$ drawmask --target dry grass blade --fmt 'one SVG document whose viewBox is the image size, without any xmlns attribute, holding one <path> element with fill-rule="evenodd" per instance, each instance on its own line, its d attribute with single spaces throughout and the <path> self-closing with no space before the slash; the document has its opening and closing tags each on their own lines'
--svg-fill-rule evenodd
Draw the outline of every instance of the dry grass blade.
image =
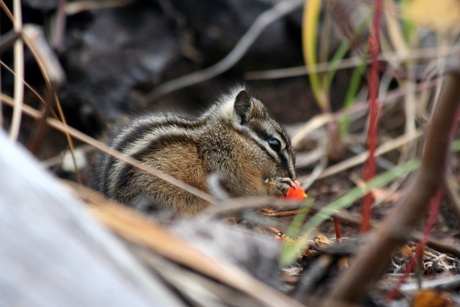
<svg viewBox="0 0 460 307">
<path fill-rule="evenodd" d="M 335 70 L 354 68 L 358 66 L 364 60 L 360 57 L 353 57 L 342 60 L 338 65 L 330 62 L 324 63 L 319 63 L 315 65 L 310 65 L 306 70 L 305 66 L 301 66 L 261 71 L 249 71 L 245 73 L 245 79 L 250 80 L 258 80 L 286 78 L 301 76 L 313 73 L 320 73 Z M 387 61 L 393 65 L 398 66 L 402 62 L 406 60 L 429 59 L 441 59 L 451 55 L 457 54 L 460 50 L 460 46 L 442 46 L 444 47 L 433 48 L 415 49 L 403 55 L 396 52 L 387 52 L 381 53 L 378 57 L 378 61 Z M 365 63 L 369 63 L 368 59 Z"/>
<path fill-rule="evenodd" d="M 14 17 L 10 10 L 4 1 L 2 1 L 4 0 L 0 1 L 0 6 L 2 10 L 6 15 L 11 22 L 14 23 L 15 18 Z"/>
<path fill-rule="evenodd" d="M 126 6 L 133 2 L 132 0 L 100 0 L 98 1 L 78 1 L 67 3 L 65 7 L 65 13 L 68 15 L 74 15 L 85 11 L 106 8 L 112 8 Z"/>
<path fill-rule="evenodd" d="M 358 165 L 364 163 L 368 155 L 368 151 L 366 151 L 334 165 L 328 168 L 318 176 L 318 179 L 324 178 L 329 176 L 334 175 L 345 170 Z M 418 138 L 423 134 L 419 131 L 414 134 L 408 136 L 407 134 L 393 140 L 386 142 L 377 148 L 376 152 L 376 156 L 379 156 L 396 149 Z M 310 176 L 302 176 L 297 179 L 301 182 L 308 179 Z"/>
<path fill-rule="evenodd" d="M 46 104 L 46 102 L 44 98 L 25 80 L 22 80 L 22 81 L 29 91 L 35 95 L 35 96 L 41 103 Z M 14 71 L 2 61 L 0 59 L 0 65 L 12 74 L 14 75 Z"/>
<path fill-rule="evenodd" d="M 23 104 L 24 92 L 24 87 L 22 81 L 24 78 L 24 59 L 23 40 L 17 40 L 14 45 L 14 69 L 15 73 L 14 84 L 14 104 L 15 106 L 13 110 L 12 120 L 10 128 L 10 140 L 15 141 L 17 140 L 19 133 L 21 122 L 22 111 L 21 108 Z M 14 26 L 14 31 L 21 34 L 22 28 L 22 21 L 21 0 L 13 0 Z"/>
<path fill-rule="evenodd" d="M 46 93 L 44 107 L 45 110 L 39 120 L 36 122 L 32 131 L 32 137 L 28 148 L 35 156 L 39 152 L 39 148 L 43 141 L 46 130 L 46 118 L 50 116 L 56 101 L 55 96 L 56 91 L 65 80 L 65 76 L 63 70 L 45 38 L 42 30 L 35 26 L 26 25 L 23 30 L 22 37 L 24 41 L 33 55 L 41 71 L 48 89 Z"/>
<path fill-rule="evenodd" d="M 67 127 L 67 123 L 58 98 L 56 93 L 59 89 L 66 79 L 64 71 L 57 57 L 49 45 L 41 28 L 33 25 L 25 25 L 24 27 L 22 36 L 29 49 L 33 55 L 42 73 L 48 89 L 46 101 L 42 100 L 45 104 L 45 111 L 40 119 L 36 124 L 34 131 L 34 135 L 30 148 L 32 152 L 36 152 L 45 132 L 45 123 L 46 119 L 53 111 L 53 106 L 56 105 L 61 121 Z M 79 171 L 77 167 L 74 151 L 74 147 L 72 139 L 68 133 L 65 133 L 70 150 L 72 160 L 75 166 L 76 177 L 78 182 L 81 182 Z"/>
<path fill-rule="evenodd" d="M 41 71 L 48 88 L 49 92 L 53 96 L 48 98 L 57 102 L 56 104 L 61 120 L 66 126 L 66 120 L 55 92 L 65 81 L 65 74 L 58 60 L 45 39 L 43 31 L 39 27 L 32 25 L 25 25 L 22 33 L 22 37 L 35 59 Z M 37 98 L 43 105 L 47 106 L 48 104 L 44 98 L 29 84 L 23 79 L 21 81 Z M 74 145 L 70 136 L 67 132 L 66 136 L 75 165 L 75 158 L 73 152 Z M 0 61 L 0 65 L 17 77 L 12 69 L 5 64 L 4 62 Z M 51 109 L 51 111 L 56 119 L 57 117 Z M 77 169 L 77 178 L 79 173 Z"/>
<path fill-rule="evenodd" d="M 304 125 L 299 130 L 292 138 L 292 142 L 294 147 L 307 135 L 311 133 L 311 132 L 324 126 L 332 121 L 337 121 L 343 118 L 348 115 L 359 112 L 366 111 L 368 108 L 368 104 L 367 100 L 357 102 L 350 108 L 346 110 L 341 111 L 334 114 L 321 114 L 316 116 L 311 119 Z M 397 99 L 404 96 L 407 92 L 412 91 L 420 91 L 436 86 L 439 82 L 440 78 L 437 78 L 432 80 L 421 83 L 414 88 L 406 89 L 408 88 L 394 90 L 383 97 L 382 96 L 380 100 L 383 105 L 389 104 L 393 102 Z"/>
<path fill-rule="evenodd" d="M 384 3 L 385 8 L 383 11 L 387 23 L 388 33 L 389 39 L 392 45 L 396 52 L 401 58 L 405 58 L 409 52 L 409 50 L 401 30 L 399 21 L 395 15 L 394 6 L 393 0 L 392 1 L 388 1 Z"/>
<path fill-rule="evenodd" d="M 303 137 L 309 134 L 313 131 L 333 121 L 337 118 L 334 114 L 330 113 L 324 113 L 317 115 L 308 121 L 292 138 L 291 142 L 294 147 L 300 142 Z"/>
</svg>

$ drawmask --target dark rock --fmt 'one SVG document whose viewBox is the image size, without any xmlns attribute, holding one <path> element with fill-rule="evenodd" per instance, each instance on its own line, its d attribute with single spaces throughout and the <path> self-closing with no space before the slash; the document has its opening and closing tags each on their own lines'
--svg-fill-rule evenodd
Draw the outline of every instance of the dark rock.
<svg viewBox="0 0 460 307">
<path fill-rule="evenodd" d="M 44 11 L 48 11 L 54 9 L 58 6 L 58 0 L 23 0 L 21 5 L 28 6 L 33 9 Z"/>
<path fill-rule="evenodd" d="M 70 32 L 65 35 L 69 38 L 67 42 L 68 48 L 63 54 L 63 60 L 68 76 L 68 81 L 62 92 L 61 96 L 68 106 L 77 105 L 83 105 L 87 115 L 91 108 L 103 121 L 116 119 L 120 113 L 132 110 L 136 102 L 136 89 L 146 84 L 154 84 L 159 82 L 163 70 L 172 58 L 178 54 L 179 46 L 173 26 L 157 7 L 144 3 L 128 7 L 100 10 L 92 12 L 92 20 L 85 30 L 70 27 Z"/>
<path fill-rule="evenodd" d="M 199 6 L 196 2 L 183 0 L 170 0 L 174 8 L 184 16 L 187 22 L 187 26 L 194 32 L 196 40 L 196 47 L 201 50 L 207 53 L 218 52 L 222 54 L 226 54 L 232 49 L 261 13 L 269 9 L 279 1 L 271 0 L 229 0 L 213 1 L 215 0 L 201 1 Z M 283 20 L 278 20 L 271 24 L 260 36 L 251 48 L 250 51 L 253 55 L 269 53 L 279 48 L 279 46 L 285 43 L 285 29 Z"/>
</svg>

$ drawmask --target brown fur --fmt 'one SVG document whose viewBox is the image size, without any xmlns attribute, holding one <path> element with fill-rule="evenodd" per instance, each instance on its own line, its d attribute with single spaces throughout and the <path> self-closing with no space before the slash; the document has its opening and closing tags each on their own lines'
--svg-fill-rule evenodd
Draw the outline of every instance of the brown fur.
<svg viewBox="0 0 460 307">
<path fill-rule="evenodd" d="M 263 104 L 248 95 L 245 91 L 241 91 L 235 98 L 232 114 L 225 104 L 216 106 L 201 117 L 194 121 L 172 116 L 160 116 L 140 119 L 121 133 L 112 146 L 126 152 L 134 148 L 140 148 L 131 156 L 150 166 L 158 169 L 200 190 L 207 191 L 206 182 L 207 176 L 212 173 L 219 173 L 225 181 L 225 186 L 232 197 L 276 195 L 286 192 L 289 187 L 288 181 L 295 179 L 295 173 L 293 169 L 294 157 L 287 135 L 278 124 L 270 118 Z M 137 201 L 150 202 L 155 207 L 168 209 L 176 213 L 187 214 L 196 214 L 207 206 L 203 200 L 162 180 L 107 157 L 100 172 L 108 174 L 109 178 L 103 178 L 103 189 L 109 196 L 135 206 Z M 282 153 L 274 150 L 267 143 L 265 137 L 279 139 L 284 147 Z M 283 157 L 288 164 L 281 163 Z M 140 146 L 145 139 L 145 146 Z"/>
</svg>

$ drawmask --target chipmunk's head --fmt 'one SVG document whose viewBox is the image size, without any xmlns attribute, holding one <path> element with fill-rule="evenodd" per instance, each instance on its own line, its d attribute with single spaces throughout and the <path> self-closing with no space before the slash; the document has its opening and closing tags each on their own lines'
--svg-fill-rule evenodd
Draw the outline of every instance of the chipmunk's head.
<svg viewBox="0 0 460 307">
<path fill-rule="evenodd" d="M 222 97 L 218 108 L 215 112 L 219 112 L 221 116 L 232 122 L 232 124 L 238 131 L 249 139 L 276 164 L 277 170 L 277 175 L 285 176 L 295 180 L 296 176 L 295 169 L 295 155 L 292 148 L 289 136 L 280 124 L 271 117 L 267 109 L 263 103 L 249 94 L 244 88 L 239 87 L 235 89 L 228 95 Z"/>
</svg>

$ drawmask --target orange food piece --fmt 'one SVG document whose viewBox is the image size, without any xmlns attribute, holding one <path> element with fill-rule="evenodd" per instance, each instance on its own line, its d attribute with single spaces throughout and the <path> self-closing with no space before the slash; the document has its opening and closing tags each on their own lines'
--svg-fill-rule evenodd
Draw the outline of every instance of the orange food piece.
<svg viewBox="0 0 460 307">
<path fill-rule="evenodd" d="M 280 197 L 284 199 L 295 200 L 304 200 L 307 196 L 307 195 L 304 190 L 297 181 L 293 181 L 293 186 L 289 188 L 288 192 L 287 192 L 286 196 L 282 196 Z"/>
</svg>

